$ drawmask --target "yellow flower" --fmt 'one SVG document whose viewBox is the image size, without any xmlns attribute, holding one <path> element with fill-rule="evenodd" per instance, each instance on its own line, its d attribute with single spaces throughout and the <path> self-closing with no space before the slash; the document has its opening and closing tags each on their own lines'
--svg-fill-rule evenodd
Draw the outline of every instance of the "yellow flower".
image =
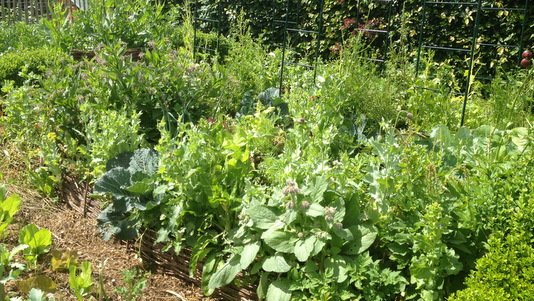
<svg viewBox="0 0 534 301">
<path fill-rule="evenodd" d="M 54 132 L 50 132 L 47 136 L 47 138 L 51 141 L 55 141 L 55 140 L 57 137 L 56 133 Z"/>
</svg>

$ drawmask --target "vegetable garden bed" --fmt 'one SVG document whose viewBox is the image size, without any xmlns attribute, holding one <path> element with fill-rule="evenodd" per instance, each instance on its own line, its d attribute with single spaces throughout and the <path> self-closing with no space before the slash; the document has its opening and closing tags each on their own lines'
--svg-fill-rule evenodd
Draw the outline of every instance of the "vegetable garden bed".
<svg viewBox="0 0 534 301">
<path fill-rule="evenodd" d="M 534 93 L 533 71 L 515 66 L 485 84 L 456 65 L 434 63 L 432 57 L 417 59 L 403 47 L 411 32 L 405 31 L 382 66 L 359 58 L 368 56 L 367 37 L 354 31 L 342 44 L 337 43 L 330 60 L 311 64 L 305 54 L 275 49 L 251 39 L 243 16 L 235 16 L 240 23 L 227 37 L 206 33 L 197 36 L 192 16 L 183 17 L 178 9 L 163 12 L 163 7 L 147 1 L 106 1 L 98 9 L 82 12 L 69 24 L 60 10 L 40 24 L 13 26 L 2 32 L 0 63 L 2 84 L 1 167 L 23 166 L 27 182 L 44 194 L 63 200 L 94 224 L 104 241 L 125 240 L 130 249 L 167 272 L 202 287 L 204 294 L 236 299 L 297 300 L 469 300 L 475 296 L 508 300 L 534 295 L 524 287 L 534 287 L 534 249 L 531 244 L 534 233 L 534 118 L 531 113 Z M 29 263 L 46 254 L 48 246 L 37 247 L 31 239 L 39 230 L 33 225 L 21 232 L 20 244 L 4 252 L 22 252 Z M 72 287 L 81 295 L 99 294 L 89 284 L 90 265 L 70 264 Z M 213 49 L 222 40 L 224 53 L 201 53 L 200 43 Z M 7 222 L 12 220 L 11 199 L 5 203 Z M 470 101 L 460 97 L 466 83 Z M 345 28 L 360 26 L 348 19 Z M 127 49 L 137 49 L 130 56 Z"/>
</svg>

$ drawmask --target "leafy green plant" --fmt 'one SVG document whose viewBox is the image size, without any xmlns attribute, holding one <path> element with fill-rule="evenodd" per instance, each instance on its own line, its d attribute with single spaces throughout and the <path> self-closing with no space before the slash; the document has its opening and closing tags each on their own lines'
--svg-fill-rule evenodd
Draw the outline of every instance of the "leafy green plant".
<svg viewBox="0 0 534 301">
<path fill-rule="evenodd" d="M 0 56 L 0 66 L 2 66 L 0 73 L 0 87 L 4 86 L 4 81 L 14 81 L 15 85 L 21 86 L 26 78 L 21 76 L 23 76 L 30 73 L 41 74 L 45 72 L 47 67 L 56 60 L 65 56 L 64 54 L 55 50 L 45 46 L 46 47 L 34 48 L 26 48 L 12 52 L 7 52 Z"/>
<path fill-rule="evenodd" d="M 476 260 L 476 267 L 465 280 L 466 288 L 456 292 L 447 300 L 479 300 L 491 298 L 504 299 L 528 299 L 533 292 L 534 272 L 533 266 L 534 256 L 534 249 L 531 244 L 534 221 L 532 216 L 533 208 L 533 190 L 529 189 L 524 189 L 515 195 L 508 195 L 513 207 L 502 212 L 504 223 L 500 225 L 500 229 L 493 232 L 487 242 L 487 253 Z M 532 188 L 532 182 L 528 186 Z"/>
<path fill-rule="evenodd" d="M 140 147 L 143 143 L 143 136 L 138 134 L 140 130 L 140 113 L 136 113 L 128 114 L 124 111 L 110 110 L 103 112 L 84 107 L 82 113 L 86 122 L 86 133 L 87 145 L 80 145 L 79 150 L 85 157 L 89 158 L 88 168 L 91 176 L 96 179 L 100 178 L 106 171 L 106 163 L 111 159 L 122 153 L 128 152 L 132 152 Z"/>
<path fill-rule="evenodd" d="M 14 219 L 14 215 L 20 210 L 21 200 L 17 194 L 13 194 L 5 200 L 5 192 L 0 191 L 0 239 L 4 239 L 8 234 L 7 227 L 12 223 Z M 5 185 L 3 187 L 5 190 Z M 2 190 L 1 186 L 0 190 Z"/>
<path fill-rule="evenodd" d="M 45 275 L 37 275 L 26 279 L 17 281 L 17 289 L 25 294 L 31 294 L 31 290 L 35 288 L 43 292 L 48 293 L 54 292 L 56 289 L 56 284 L 53 279 Z"/>
<path fill-rule="evenodd" d="M 54 297 L 48 298 L 47 296 L 46 298 L 45 292 L 35 288 L 32 288 L 29 293 L 29 297 L 28 301 L 54 301 L 55 299 Z"/>
<path fill-rule="evenodd" d="M 78 255 L 77 251 L 69 250 L 62 252 L 59 250 L 53 250 L 50 264 L 53 271 L 63 272 L 68 271 L 71 265 L 77 266 L 79 264 L 78 259 Z"/>
<path fill-rule="evenodd" d="M 146 287 L 147 278 L 145 277 L 136 280 L 137 275 L 138 277 L 138 272 L 136 268 L 133 268 L 129 270 L 125 270 L 122 272 L 123 276 L 123 280 L 127 286 L 120 286 L 115 289 L 115 292 L 118 292 L 125 300 L 132 301 L 138 300 L 143 294 L 143 291 Z"/>
<path fill-rule="evenodd" d="M 0 244 L 0 300 L 5 300 L 5 283 L 8 281 L 17 279 L 19 274 L 26 269 L 25 265 L 21 263 L 14 261 L 14 258 L 16 254 L 24 250 L 29 247 L 26 245 L 21 245 L 14 247 L 11 251 L 7 250 L 3 244 Z"/>
<path fill-rule="evenodd" d="M 38 256 L 46 253 L 49 251 L 52 240 L 52 236 L 50 231 L 44 228 L 40 229 L 34 224 L 30 224 L 25 226 L 20 230 L 19 237 L 19 243 L 27 245 L 23 252 L 29 264 L 33 266 L 37 265 Z"/>
<path fill-rule="evenodd" d="M 81 265 L 81 270 L 78 276 L 77 273 L 77 268 L 74 264 L 69 267 L 70 276 L 69 279 L 69 283 L 71 288 L 79 301 L 84 300 L 84 298 L 88 296 L 93 290 L 94 286 L 93 285 L 93 280 L 92 276 L 91 263 L 87 261 L 83 261 Z"/>
<path fill-rule="evenodd" d="M 149 149 L 140 149 L 133 152 L 122 153 L 114 158 L 107 162 L 107 172 L 95 182 L 94 193 L 110 194 L 114 201 L 109 205 L 99 214 L 98 221 L 101 227 L 102 235 L 105 240 L 109 240 L 113 234 L 118 239 L 132 239 L 137 237 L 137 229 L 138 227 L 136 218 L 133 214 L 137 210 L 142 211 L 151 209 L 158 205 L 162 197 L 161 195 L 154 197 L 153 192 L 156 187 L 154 176 L 158 168 L 158 153 Z"/>
<path fill-rule="evenodd" d="M 47 297 L 43 291 L 37 288 L 32 288 L 29 292 L 27 301 L 54 301 L 55 299 L 53 296 L 49 298 Z M 22 301 L 26 299 L 24 299 L 20 297 L 14 297 L 9 299 L 11 301 Z"/>
<path fill-rule="evenodd" d="M 289 113 L 288 104 L 284 102 L 280 96 L 279 89 L 272 87 L 264 91 L 259 94 L 255 100 L 248 92 L 245 96 L 241 102 L 241 107 L 238 113 L 238 116 L 243 115 L 250 115 L 255 114 L 257 110 L 256 106 L 259 101 L 265 107 L 274 107 L 281 116 L 288 115 Z"/>
</svg>

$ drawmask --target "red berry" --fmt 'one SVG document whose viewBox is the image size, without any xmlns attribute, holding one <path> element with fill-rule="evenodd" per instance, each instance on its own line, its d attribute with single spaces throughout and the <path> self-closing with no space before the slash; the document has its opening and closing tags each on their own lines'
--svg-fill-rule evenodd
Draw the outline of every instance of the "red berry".
<svg viewBox="0 0 534 301">
<path fill-rule="evenodd" d="M 524 58 L 529 60 L 533 58 L 533 55 L 532 51 L 529 50 L 525 50 L 522 55 L 523 57 Z"/>
<path fill-rule="evenodd" d="M 525 68 L 529 68 L 527 67 L 531 66 L 531 61 L 528 59 L 524 58 L 523 60 L 522 58 L 521 65 L 522 66 Z"/>
</svg>

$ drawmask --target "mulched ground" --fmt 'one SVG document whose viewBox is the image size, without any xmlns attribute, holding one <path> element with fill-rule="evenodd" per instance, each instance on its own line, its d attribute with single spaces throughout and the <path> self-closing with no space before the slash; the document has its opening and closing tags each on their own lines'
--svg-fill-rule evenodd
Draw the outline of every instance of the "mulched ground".
<svg viewBox="0 0 534 301">
<path fill-rule="evenodd" d="M 147 279 L 147 286 L 142 297 L 137 300 L 217 300 L 203 296 L 201 289 L 174 277 L 164 274 L 149 263 L 142 261 L 136 252 L 132 252 L 125 243 L 114 241 L 106 242 L 99 238 L 95 220 L 90 218 L 84 218 L 80 213 L 69 208 L 64 204 L 47 199 L 29 189 L 14 185 L 8 185 L 8 194 L 17 193 L 23 201 L 21 209 L 17 216 L 16 222 L 10 227 L 11 233 L 3 242 L 10 248 L 18 244 L 17 239 L 18 230 L 28 223 L 33 223 L 39 227 L 46 228 L 53 234 L 53 249 L 63 252 L 67 250 L 78 251 L 78 261 L 90 261 L 92 266 L 93 278 L 97 284 L 99 273 L 103 263 L 107 260 L 103 270 L 103 277 L 104 289 L 110 300 L 123 300 L 119 294 L 113 292 L 117 286 L 124 286 L 122 272 L 126 269 L 138 268 Z M 54 279 L 57 289 L 53 294 L 56 300 L 77 300 L 71 291 L 68 282 L 68 272 L 63 273 L 52 271 L 50 267 L 50 255 L 41 257 L 37 270 L 39 275 L 45 275 Z M 11 281 L 6 286 L 6 293 L 20 297 L 15 281 Z M 19 275 L 19 279 L 26 279 L 36 274 L 32 271 Z M 98 296 L 95 291 L 92 295 L 96 300 Z"/>
</svg>

